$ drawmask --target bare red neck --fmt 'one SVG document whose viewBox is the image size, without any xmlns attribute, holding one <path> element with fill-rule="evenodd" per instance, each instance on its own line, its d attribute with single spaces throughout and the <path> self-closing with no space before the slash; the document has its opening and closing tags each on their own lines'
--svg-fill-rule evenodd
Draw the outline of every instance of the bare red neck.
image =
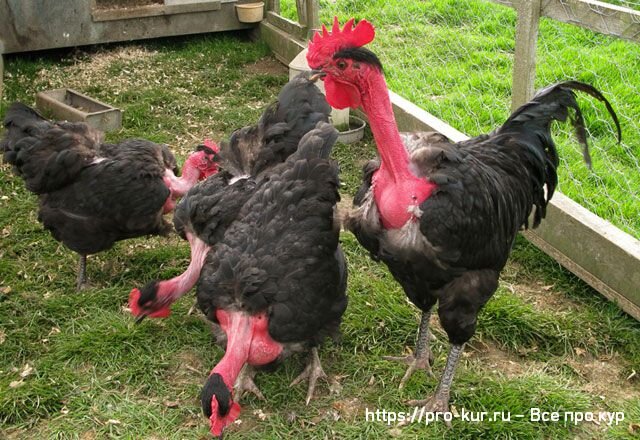
<svg viewBox="0 0 640 440">
<path fill-rule="evenodd" d="M 387 229 L 395 229 L 402 228 L 408 221 L 417 221 L 418 206 L 431 195 L 435 185 L 423 178 L 419 178 L 410 171 L 409 164 L 409 157 L 398 131 L 388 90 L 383 74 L 373 70 L 360 85 L 362 106 L 369 119 L 370 126 L 373 133 L 381 161 L 380 167 L 373 177 L 373 186 L 374 198 L 382 224 Z"/>
<path fill-rule="evenodd" d="M 183 168 L 182 177 L 177 177 L 172 170 L 168 169 L 165 170 L 164 180 L 171 193 L 170 198 L 175 199 L 182 196 L 187 193 L 190 188 L 196 184 L 200 176 L 200 171 L 197 167 L 193 166 L 187 161 Z"/>
<path fill-rule="evenodd" d="M 168 317 L 171 311 L 170 306 L 178 299 L 187 292 L 194 286 L 198 279 L 207 254 L 210 248 L 206 243 L 190 232 L 186 232 L 186 236 L 191 246 L 191 260 L 187 269 L 185 272 L 169 280 L 161 281 L 157 284 L 155 298 L 149 303 L 140 306 L 139 301 L 142 294 L 140 290 L 136 288 L 130 292 L 129 301 L 129 306 L 134 316 L 148 316 L 154 318 L 161 318 Z"/>
<path fill-rule="evenodd" d="M 385 179 L 395 182 L 407 177 L 410 173 L 409 168 L 409 158 L 399 133 L 385 79 L 382 73 L 373 71 L 366 77 L 366 81 L 362 86 L 362 106 L 368 118 L 381 160 L 381 166 L 379 172 L 385 174 Z"/>
<path fill-rule="evenodd" d="M 233 390 L 234 385 L 243 366 L 247 363 L 251 365 L 264 365 L 274 361 L 279 356 L 283 349 L 282 345 L 272 339 L 268 332 L 268 321 L 266 314 L 254 315 L 248 315 L 242 312 L 217 309 L 216 316 L 220 325 L 227 335 L 227 344 L 224 356 L 211 372 L 210 375 L 217 374 L 221 376 L 224 383 L 229 390 Z M 216 436 L 221 434 L 223 429 L 235 420 L 241 410 L 237 403 L 233 403 L 230 412 L 224 416 L 219 416 L 217 398 L 214 394 L 211 404 L 212 412 L 210 417 L 211 431 Z"/>
<path fill-rule="evenodd" d="M 216 316 L 227 337 L 227 343 L 225 355 L 212 372 L 220 374 L 227 385 L 231 389 L 244 363 L 258 366 L 267 364 L 274 361 L 280 354 L 283 348 L 281 344 L 273 340 L 268 332 L 268 319 L 266 314 L 254 315 L 248 315 L 242 312 L 217 309 Z"/>
<path fill-rule="evenodd" d="M 190 245 L 191 257 L 188 268 L 181 274 L 171 279 L 159 282 L 158 291 L 158 299 L 161 300 L 163 295 L 169 304 L 173 303 L 192 288 L 196 283 L 199 278 L 202 267 L 210 248 L 206 243 L 191 232 L 186 232 L 186 237 Z"/>
</svg>

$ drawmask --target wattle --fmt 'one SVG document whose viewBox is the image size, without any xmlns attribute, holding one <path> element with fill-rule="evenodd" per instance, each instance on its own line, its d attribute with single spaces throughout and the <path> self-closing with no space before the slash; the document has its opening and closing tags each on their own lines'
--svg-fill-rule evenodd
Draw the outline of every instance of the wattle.
<svg viewBox="0 0 640 440">
<path fill-rule="evenodd" d="M 360 92 L 354 85 L 347 83 L 337 81 L 331 76 L 326 76 L 324 80 L 327 102 L 333 107 L 337 109 L 353 108 L 357 108 L 361 106 Z"/>
</svg>

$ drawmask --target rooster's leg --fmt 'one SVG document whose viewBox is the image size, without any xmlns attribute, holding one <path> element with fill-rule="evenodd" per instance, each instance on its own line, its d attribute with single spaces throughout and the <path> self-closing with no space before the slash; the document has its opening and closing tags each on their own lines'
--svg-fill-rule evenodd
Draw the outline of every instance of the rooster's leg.
<svg viewBox="0 0 640 440">
<path fill-rule="evenodd" d="M 401 362 L 407 364 L 408 368 L 400 382 L 399 388 L 402 389 L 414 372 L 421 369 L 425 371 L 428 375 L 433 376 L 431 365 L 433 361 L 433 356 L 429 346 L 431 336 L 429 330 L 429 324 L 431 313 L 430 311 L 423 312 L 419 328 L 416 346 L 415 354 L 411 354 L 407 356 L 386 356 L 382 359 Z"/>
<path fill-rule="evenodd" d="M 245 364 L 235 381 L 234 388 L 235 395 L 234 399 L 237 403 L 243 396 L 247 392 L 254 394 L 259 400 L 266 400 L 264 396 L 253 380 L 257 372 L 252 366 Z"/>
<path fill-rule="evenodd" d="M 86 255 L 82 254 L 79 254 L 79 259 L 77 279 L 77 284 L 76 286 L 78 291 L 82 290 L 88 287 L 86 272 Z"/>
<path fill-rule="evenodd" d="M 452 344 L 447 358 L 447 362 L 441 378 L 435 393 L 432 397 L 422 400 L 412 400 L 407 403 L 413 406 L 423 406 L 427 412 L 449 412 L 449 402 L 450 390 L 457 364 L 465 344 Z M 451 423 L 445 420 L 446 426 L 451 427 Z"/>
<path fill-rule="evenodd" d="M 314 393 L 317 380 L 321 378 L 328 381 L 327 375 L 322 368 L 319 357 L 317 347 L 312 347 L 310 355 L 309 362 L 303 372 L 293 380 L 290 386 L 296 385 L 304 380 L 308 380 L 308 389 L 306 399 L 306 404 L 308 405 L 312 398 Z"/>
</svg>

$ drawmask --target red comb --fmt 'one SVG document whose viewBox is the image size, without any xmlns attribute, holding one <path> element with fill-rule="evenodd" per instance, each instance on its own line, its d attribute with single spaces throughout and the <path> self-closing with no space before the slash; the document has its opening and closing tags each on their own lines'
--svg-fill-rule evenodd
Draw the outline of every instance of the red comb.
<svg viewBox="0 0 640 440">
<path fill-rule="evenodd" d="M 350 47 L 360 47 L 372 41 L 375 36 L 375 30 L 372 24 L 366 20 L 362 20 L 354 27 L 354 17 L 347 21 L 341 30 L 337 15 L 334 20 L 332 29 L 330 33 L 323 23 L 321 32 L 317 31 L 310 42 L 307 57 L 308 63 L 312 68 L 321 66 L 329 58 L 335 53 L 342 49 Z"/>
</svg>

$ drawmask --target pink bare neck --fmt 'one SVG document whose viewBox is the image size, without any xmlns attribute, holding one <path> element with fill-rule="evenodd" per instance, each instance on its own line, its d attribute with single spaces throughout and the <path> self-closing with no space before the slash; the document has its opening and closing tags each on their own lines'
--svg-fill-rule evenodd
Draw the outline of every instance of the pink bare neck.
<svg viewBox="0 0 640 440">
<path fill-rule="evenodd" d="M 220 374 L 227 385 L 231 389 L 242 367 L 246 363 L 257 366 L 264 365 L 274 361 L 279 356 L 283 349 L 282 345 L 272 339 L 268 332 L 268 319 L 265 313 L 257 315 L 248 315 L 242 312 L 217 309 L 216 315 L 221 327 L 227 335 L 227 343 L 225 355 L 212 372 Z"/>
<path fill-rule="evenodd" d="M 186 236 L 191 248 L 191 259 L 188 268 L 181 274 L 171 279 L 158 282 L 156 301 L 154 303 L 161 307 L 160 311 L 166 310 L 166 314 L 168 314 L 168 308 L 183 295 L 193 288 L 199 278 L 201 270 L 207 255 L 211 247 L 191 232 L 186 232 Z"/>
<path fill-rule="evenodd" d="M 186 271 L 180 275 L 169 280 L 159 282 L 156 287 L 154 299 L 146 303 L 141 306 L 139 303 L 142 293 L 139 289 L 135 288 L 130 292 L 129 299 L 129 305 L 131 312 L 134 316 L 148 316 L 154 318 L 162 318 L 167 317 L 171 314 L 170 306 L 178 299 L 192 288 L 198 280 L 205 259 L 210 247 L 191 232 L 187 232 L 186 235 L 191 247 L 191 261 Z"/>
<path fill-rule="evenodd" d="M 392 106 L 384 76 L 381 72 L 371 72 L 362 87 L 362 106 L 368 118 L 381 160 L 381 166 L 373 176 L 374 196 L 383 226 L 387 229 L 393 229 L 400 228 L 410 220 L 416 219 L 411 207 L 418 205 L 428 198 L 436 186 L 423 178 L 416 177 L 409 169 L 409 157 L 399 133 L 393 112 Z"/>
<path fill-rule="evenodd" d="M 234 385 L 239 374 L 246 362 L 252 365 L 265 365 L 275 360 L 283 350 L 283 346 L 272 339 L 268 332 L 268 321 L 266 314 L 254 315 L 248 315 L 242 312 L 217 309 L 216 316 L 227 337 L 227 344 L 224 356 L 211 372 L 210 375 L 218 373 L 229 390 L 233 390 Z M 220 435 L 225 426 L 233 422 L 239 414 L 241 408 L 237 403 L 233 403 L 229 413 L 221 418 L 218 414 L 218 406 L 217 397 L 213 395 L 211 404 L 212 412 L 210 419 L 211 431 L 214 435 Z"/>
<path fill-rule="evenodd" d="M 183 167 L 182 177 L 177 177 L 171 169 L 166 169 L 163 180 L 171 192 L 170 198 L 174 200 L 185 195 L 190 188 L 196 184 L 200 176 L 200 172 L 198 168 L 190 166 L 188 160 Z"/>
</svg>

